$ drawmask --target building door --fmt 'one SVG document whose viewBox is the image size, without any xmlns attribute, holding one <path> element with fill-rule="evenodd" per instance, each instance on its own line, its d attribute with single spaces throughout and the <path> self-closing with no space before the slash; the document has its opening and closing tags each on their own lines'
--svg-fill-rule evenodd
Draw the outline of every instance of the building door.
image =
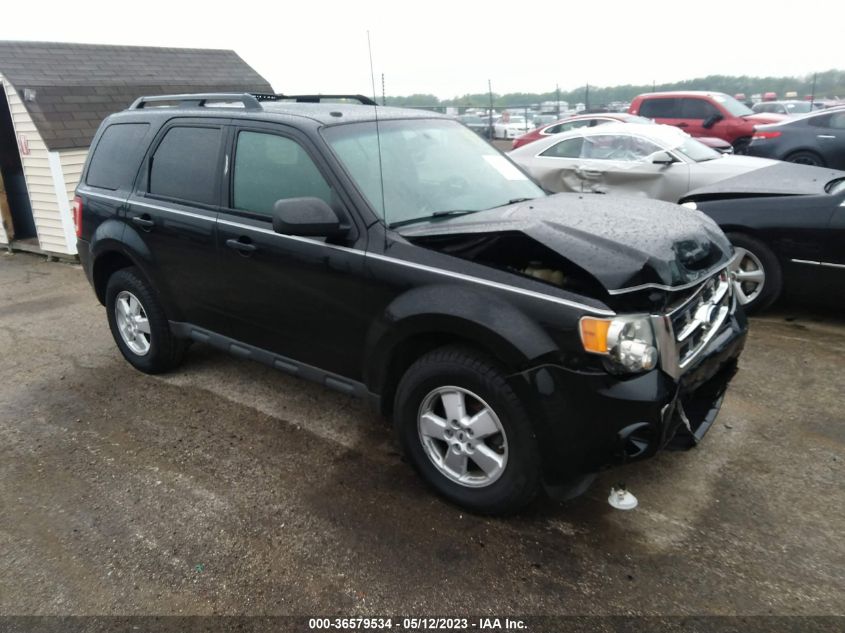
<svg viewBox="0 0 845 633">
<path fill-rule="evenodd" d="M 0 175 L 2 175 L 2 185 L 0 191 L 4 190 L 11 213 L 12 227 L 7 227 L 7 233 L 13 231 L 13 235 L 9 235 L 10 239 L 24 239 L 36 237 L 36 230 L 17 142 L 5 90 L 0 89 Z"/>
</svg>

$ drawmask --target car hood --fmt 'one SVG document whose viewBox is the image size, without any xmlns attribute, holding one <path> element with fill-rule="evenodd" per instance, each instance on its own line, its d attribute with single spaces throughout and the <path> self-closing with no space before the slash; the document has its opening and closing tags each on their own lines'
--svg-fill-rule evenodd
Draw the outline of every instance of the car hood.
<svg viewBox="0 0 845 633">
<path fill-rule="evenodd" d="M 416 238 L 520 232 L 559 254 L 594 277 L 611 293 L 649 284 L 670 287 L 684 286 L 703 278 L 719 267 L 727 265 L 731 256 L 731 246 L 717 224 L 702 213 L 664 202 L 617 196 L 611 197 L 563 193 L 445 220 L 403 227 L 399 234 L 413 242 Z"/>
<path fill-rule="evenodd" d="M 845 177 L 845 171 L 777 161 L 772 161 L 772 165 L 717 182 L 691 191 L 682 200 L 700 200 L 733 197 L 792 195 L 813 195 L 825 193 L 825 186 L 832 180 Z"/>
</svg>

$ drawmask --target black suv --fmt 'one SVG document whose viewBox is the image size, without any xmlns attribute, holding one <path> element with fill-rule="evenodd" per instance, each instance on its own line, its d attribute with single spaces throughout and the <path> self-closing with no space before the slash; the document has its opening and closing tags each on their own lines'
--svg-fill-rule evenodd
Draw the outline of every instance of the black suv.
<svg viewBox="0 0 845 633">
<path fill-rule="evenodd" d="M 163 372 L 181 363 L 190 340 L 200 342 L 370 400 L 393 421 L 404 452 L 419 472 L 442 495 L 477 512 L 498 513 L 519 509 L 544 487 L 562 497 L 581 493 L 599 468 L 650 456 L 663 447 L 690 447 L 712 426 L 746 337 L 747 322 L 733 295 L 728 269 L 732 247 L 714 222 L 698 212 L 658 201 L 568 194 L 549 195 L 504 156 L 457 121 L 426 112 L 354 104 L 290 102 L 266 94 L 147 97 L 102 122 L 73 202 L 80 258 L 123 356 L 141 372 Z"/>
</svg>

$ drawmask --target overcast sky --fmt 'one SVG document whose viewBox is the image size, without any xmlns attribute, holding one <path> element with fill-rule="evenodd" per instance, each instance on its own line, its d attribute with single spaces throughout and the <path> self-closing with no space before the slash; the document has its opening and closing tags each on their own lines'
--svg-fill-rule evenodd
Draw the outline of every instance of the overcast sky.
<svg viewBox="0 0 845 633">
<path fill-rule="evenodd" d="M 70 2 L 6 2 L 0 24 L 0 39 L 10 39 L 233 49 L 268 80 L 277 91 L 291 93 L 328 92 L 371 93 L 366 30 L 371 33 L 376 81 L 385 73 L 387 95 L 431 93 L 443 98 L 486 90 L 489 77 L 495 92 L 537 92 L 575 88 L 587 82 L 599 86 L 671 81 L 713 74 L 800 75 L 845 66 L 845 3 L 840 0 L 792 2 L 676 1 L 523 2 L 495 3 L 476 0 L 381 2 L 321 0 L 310 2 L 190 2 L 147 0 L 136 2 L 77 0 Z"/>
</svg>

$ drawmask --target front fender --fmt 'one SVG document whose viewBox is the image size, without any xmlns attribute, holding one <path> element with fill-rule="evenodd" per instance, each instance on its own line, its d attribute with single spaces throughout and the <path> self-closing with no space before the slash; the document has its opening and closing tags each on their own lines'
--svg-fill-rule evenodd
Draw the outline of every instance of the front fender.
<svg viewBox="0 0 845 633">
<path fill-rule="evenodd" d="M 431 334 L 452 336 L 472 342 L 496 356 L 510 368 L 517 370 L 527 367 L 531 361 L 558 350 L 558 346 L 540 326 L 521 310 L 492 293 L 455 284 L 437 284 L 414 288 L 396 297 L 385 309 L 381 317 L 375 320 L 368 331 L 363 375 L 365 384 L 375 393 L 379 393 L 388 378 L 391 357 L 402 344 L 415 336 Z"/>
</svg>

